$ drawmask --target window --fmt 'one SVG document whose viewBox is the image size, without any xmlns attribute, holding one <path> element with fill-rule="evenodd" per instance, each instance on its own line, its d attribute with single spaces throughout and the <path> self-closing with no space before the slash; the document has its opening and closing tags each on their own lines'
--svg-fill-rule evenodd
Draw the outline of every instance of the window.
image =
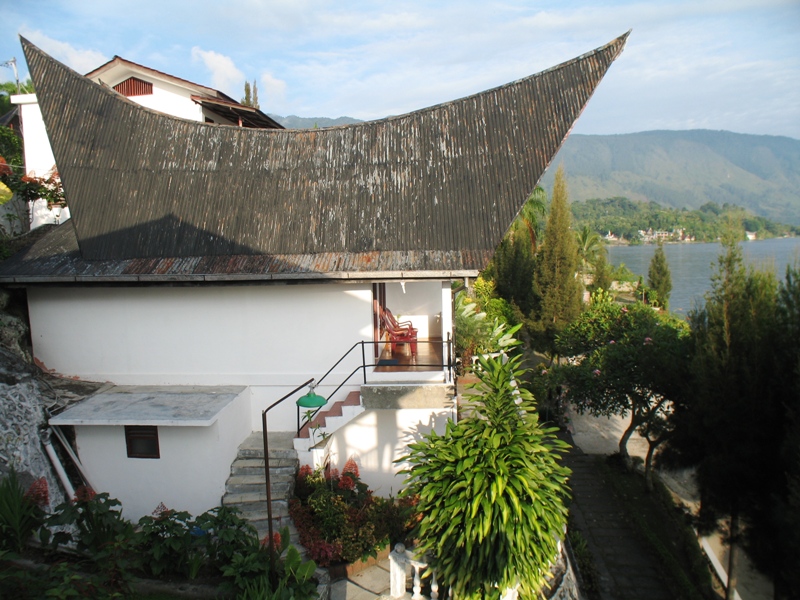
<svg viewBox="0 0 800 600">
<path fill-rule="evenodd" d="M 127 456 L 131 458 L 160 458 L 158 435 L 158 430 L 156 426 L 125 426 L 125 435 L 127 451 Z"/>
</svg>

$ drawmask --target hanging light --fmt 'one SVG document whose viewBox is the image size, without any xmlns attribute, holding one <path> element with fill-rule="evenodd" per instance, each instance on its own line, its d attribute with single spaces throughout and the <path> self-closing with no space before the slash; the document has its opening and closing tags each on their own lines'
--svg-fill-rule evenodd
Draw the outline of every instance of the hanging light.
<svg viewBox="0 0 800 600">
<path fill-rule="evenodd" d="M 297 406 L 304 408 L 320 408 L 327 403 L 327 399 L 315 393 L 315 384 L 311 383 L 309 386 L 309 392 L 299 398 L 296 402 Z"/>
</svg>

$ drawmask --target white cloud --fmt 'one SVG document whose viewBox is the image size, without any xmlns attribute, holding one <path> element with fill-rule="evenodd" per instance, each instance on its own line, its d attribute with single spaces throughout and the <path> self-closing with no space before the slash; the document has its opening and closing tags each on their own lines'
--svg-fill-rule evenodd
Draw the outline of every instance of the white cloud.
<svg viewBox="0 0 800 600">
<path fill-rule="evenodd" d="M 23 30 L 21 34 L 53 57 L 80 73 L 84 74 L 93 70 L 109 60 L 103 53 L 93 50 L 80 50 L 68 43 L 57 40 L 50 37 L 38 30 Z"/>
<path fill-rule="evenodd" d="M 262 87 L 259 98 L 259 103 L 263 111 L 268 112 L 282 112 L 286 107 L 286 94 L 287 86 L 286 82 L 273 76 L 271 72 L 263 72 L 260 79 Z"/>
<path fill-rule="evenodd" d="M 211 72 L 212 80 L 212 87 L 225 92 L 233 96 L 240 92 L 245 78 L 244 74 L 237 68 L 231 58 L 213 51 L 206 51 L 196 46 L 192 48 L 192 59 L 195 61 L 202 61 L 206 67 Z"/>
</svg>

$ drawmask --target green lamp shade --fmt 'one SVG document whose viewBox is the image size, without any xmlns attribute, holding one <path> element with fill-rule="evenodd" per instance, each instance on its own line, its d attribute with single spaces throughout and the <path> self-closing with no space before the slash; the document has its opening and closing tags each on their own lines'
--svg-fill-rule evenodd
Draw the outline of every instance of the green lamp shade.
<svg viewBox="0 0 800 600">
<path fill-rule="evenodd" d="M 319 408 L 323 406 L 327 403 L 327 400 L 323 397 L 317 394 L 310 390 L 308 393 L 300 397 L 296 402 L 297 406 L 305 408 Z"/>
</svg>

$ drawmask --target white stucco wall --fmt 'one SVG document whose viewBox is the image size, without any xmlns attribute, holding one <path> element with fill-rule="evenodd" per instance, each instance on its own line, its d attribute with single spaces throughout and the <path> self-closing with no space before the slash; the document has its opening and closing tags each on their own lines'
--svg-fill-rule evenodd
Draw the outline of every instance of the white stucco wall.
<svg viewBox="0 0 800 600">
<path fill-rule="evenodd" d="M 75 426 L 77 451 L 94 487 L 100 492 L 107 492 L 122 503 L 124 516 L 135 522 L 142 516 L 151 514 L 160 502 L 174 510 L 186 510 L 194 515 L 198 515 L 220 504 L 232 463 L 240 443 L 250 432 L 249 405 L 249 392 L 246 391 L 222 411 L 217 421 L 208 427 L 158 427 L 160 459 L 128 458 L 123 426 Z"/>
<path fill-rule="evenodd" d="M 178 117 L 203 122 L 204 118 L 201 106 L 190 99 L 191 92 L 159 81 L 150 80 L 153 84 L 153 94 L 129 97 L 130 100 L 148 108 Z M 145 80 L 140 74 L 132 74 L 138 78 Z"/>
<path fill-rule="evenodd" d="M 372 339 L 371 287 L 367 284 L 311 284 L 305 285 L 235 286 L 201 287 L 29 288 L 28 298 L 34 356 L 44 368 L 83 379 L 133 385 L 253 385 L 252 430 L 261 429 L 260 411 L 308 378 L 320 378 L 355 342 Z M 319 392 L 326 396 L 362 361 L 359 350 L 337 368 Z M 289 430 L 295 427 L 296 416 L 293 404 L 289 403 L 270 412 L 270 429 Z M 356 389 L 361 380 L 357 377 L 340 394 Z"/>
<path fill-rule="evenodd" d="M 52 153 L 40 109 L 35 94 L 12 95 L 11 102 L 20 106 L 20 115 L 24 140 L 24 157 L 27 175 L 34 175 L 40 177 L 46 177 L 55 166 L 55 160 Z"/>
<path fill-rule="evenodd" d="M 408 444 L 421 439 L 422 434 L 428 433 L 434 429 L 440 434 L 444 433 L 448 418 L 453 418 L 455 409 L 439 408 L 425 408 L 421 409 L 370 409 L 360 414 L 344 428 L 334 433 L 331 438 L 330 447 L 331 464 L 341 471 L 346 461 L 352 457 L 358 465 L 361 479 L 380 497 L 396 496 L 402 486 L 405 476 L 397 474 L 406 466 L 394 464 L 394 460 L 406 455 Z"/>
</svg>

